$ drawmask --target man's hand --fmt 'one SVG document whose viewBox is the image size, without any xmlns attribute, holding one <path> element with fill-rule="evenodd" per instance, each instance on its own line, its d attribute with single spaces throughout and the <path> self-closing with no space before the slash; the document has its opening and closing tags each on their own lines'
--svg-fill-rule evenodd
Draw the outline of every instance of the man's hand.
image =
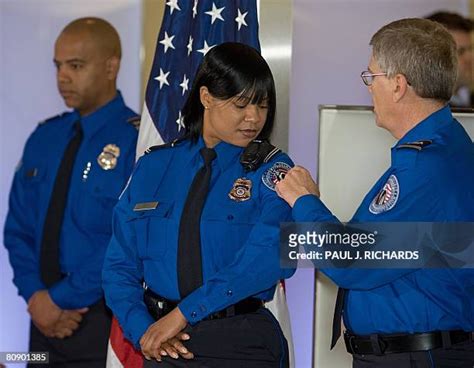
<svg viewBox="0 0 474 368">
<path fill-rule="evenodd" d="M 310 173 L 304 168 L 300 166 L 296 166 L 286 173 L 284 178 L 276 184 L 276 191 L 279 196 L 284 199 L 292 208 L 297 199 L 304 195 L 311 194 L 315 195 L 319 197 L 320 195 L 318 186 L 311 177 Z"/>
<path fill-rule="evenodd" d="M 76 310 L 62 310 L 52 300 L 47 290 L 39 290 L 32 295 L 28 302 L 28 311 L 35 325 L 45 336 L 50 337 L 64 338 L 72 335 L 73 331 L 77 329 L 82 319 L 82 315 L 88 311 L 88 308 L 84 308 Z"/>
<path fill-rule="evenodd" d="M 158 361 L 161 361 L 161 351 L 167 351 L 162 349 L 162 344 L 175 337 L 187 326 L 187 320 L 178 308 L 178 306 L 169 313 L 150 326 L 140 340 L 140 344 L 142 352 L 146 359 L 154 358 Z"/>
<path fill-rule="evenodd" d="M 76 310 L 62 310 L 61 314 L 57 322 L 54 327 L 54 337 L 62 339 L 71 336 L 73 333 L 79 326 L 83 318 L 83 314 L 87 312 L 89 308 L 84 308 Z"/>
<path fill-rule="evenodd" d="M 60 317 L 62 311 L 51 299 L 47 290 L 39 290 L 32 295 L 28 302 L 28 311 L 36 327 L 47 337 L 54 337 L 54 328 Z"/>
</svg>

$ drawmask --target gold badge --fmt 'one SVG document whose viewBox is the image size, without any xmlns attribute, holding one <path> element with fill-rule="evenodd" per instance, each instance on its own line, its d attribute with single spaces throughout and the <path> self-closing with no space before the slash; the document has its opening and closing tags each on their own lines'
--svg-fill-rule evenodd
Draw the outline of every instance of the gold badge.
<svg viewBox="0 0 474 368">
<path fill-rule="evenodd" d="M 239 178 L 234 182 L 233 187 L 229 193 L 228 195 L 230 199 L 239 202 L 245 201 L 251 198 L 251 190 L 252 184 L 251 180 L 250 180 L 243 178 Z"/>
<path fill-rule="evenodd" d="M 117 164 L 117 160 L 120 155 L 120 148 L 114 144 L 107 144 L 103 149 L 102 153 L 98 156 L 97 161 L 100 166 L 105 170 L 110 170 L 115 168 Z"/>
</svg>

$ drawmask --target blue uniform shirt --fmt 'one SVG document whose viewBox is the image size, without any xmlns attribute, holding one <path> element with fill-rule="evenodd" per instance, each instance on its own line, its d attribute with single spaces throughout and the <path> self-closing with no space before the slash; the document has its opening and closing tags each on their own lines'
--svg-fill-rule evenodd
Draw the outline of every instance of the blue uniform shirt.
<svg viewBox="0 0 474 368">
<path fill-rule="evenodd" d="M 243 148 L 221 142 L 215 148 L 218 157 L 212 162 L 212 174 L 209 192 L 203 209 L 201 221 L 201 237 L 203 285 L 179 302 L 179 308 L 190 324 L 194 324 L 211 314 L 252 295 L 266 301 L 273 297 L 274 288 L 279 279 L 291 276 L 294 270 L 281 270 L 279 264 L 279 223 L 291 219 L 291 209 L 275 192 L 263 184 L 262 177 L 267 170 L 278 162 L 292 165 L 287 155 L 282 153 L 278 154 L 254 172 L 245 173 L 239 161 Z M 104 262 L 103 285 L 107 303 L 117 317 L 128 339 L 136 344 L 147 329 L 154 322 L 143 301 L 142 279 L 155 292 L 168 299 L 180 300 L 177 276 L 177 251 L 180 219 L 189 188 L 196 173 L 204 164 L 199 151 L 205 145 L 201 137 L 195 145 L 187 140 L 170 147 L 159 148 L 139 160 L 131 181 L 114 211 L 113 234 Z M 239 177 L 247 180 L 248 200 L 238 202 L 228 196 Z M 150 207 L 145 211 L 138 211 L 136 206 L 146 204 Z"/>
<path fill-rule="evenodd" d="M 4 242 L 9 254 L 14 273 L 14 282 L 23 298 L 27 301 L 34 292 L 45 288 L 40 276 L 40 254 L 44 223 L 58 169 L 66 146 L 75 133 L 73 125 L 80 119 L 83 132 L 83 139 L 75 160 L 60 237 L 60 269 L 65 278 L 50 287 L 49 292 L 54 302 L 63 309 L 74 309 L 88 306 L 99 300 L 103 295 L 101 287 L 101 272 L 105 251 L 111 236 L 111 221 L 113 208 L 133 168 L 136 148 L 137 131 L 131 122 L 137 115 L 125 105 L 119 91 L 116 97 L 109 103 L 89 115 L 81 117 L 75 110 L 50 119 L 39 125 L 29 138 L 24 149 L 23 157 L 15 174 L 10 194 L 9 209 L 4 231 Z M 98 162 L 98 158 L 110 143 L 115 145 L 120 151 L 115 167 L 105 171 Z"/>
<path fill-rule="evenodd" d="M 474 148 L 471 140 L 461 125 L 452 117 L 449 107 L 443 107 L 413 128 L 392 148 L 391 165 L 369 192 L 350 222 L 388 222 L 392 221 L 415 222 L 474 221 Z M 325 269 L 325 273 L 338 285 L 347 289 L 344 311 L 345 326 L 354 334 L 365 335 L 376 333 L 410 333 L 440 330 L 474 330 L 474 269 L 376 269 L 368 270 L 346 269 Z M 293 216 L 296 221 L 332 221 L 337 220 L 317 197 L 308 195 L 298 199 L 293 209 Z M 388 183 L 393 196 L 383 204 L 378 206 L 376 198 Z M 432 141 L 422 149 L 410 148 L 406 144 L 421 141 Z"/>
</svg>

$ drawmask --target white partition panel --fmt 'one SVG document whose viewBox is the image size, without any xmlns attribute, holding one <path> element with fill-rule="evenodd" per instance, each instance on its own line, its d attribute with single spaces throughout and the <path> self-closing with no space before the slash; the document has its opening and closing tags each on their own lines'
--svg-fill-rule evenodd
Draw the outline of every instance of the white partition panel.
<svg viewBox="0 0 474 368">
<path fill-rule="evenodd" d="M 387 131 L 376 126 L 374 116 L 370 107 L 360 106 L 327 106 L 320 106 L 319 165 L 319 183 L 321 194 L 321 198 L 325 203 L 341 221 L 348 221 L 352 216 L 365 195 L 377 180 L 390 165 L 390 148 L 397 142 Z M 333 367 L 342 368 L 351 366 L 351 357 L 345 350 L 343 339 L 341 338 L 333 351 L 329 350 L 332 327 L 332 319 L 337 292 L 337 288 L 334 283 L 321 273 L 317 271 L 315 287 L 315 316 L 314 367 Z M 463 125 L 472 138 L 474 137 L 474 112 L 465 110 L 465 112 L 455 112 L 454 115 Z"/>
</svg>

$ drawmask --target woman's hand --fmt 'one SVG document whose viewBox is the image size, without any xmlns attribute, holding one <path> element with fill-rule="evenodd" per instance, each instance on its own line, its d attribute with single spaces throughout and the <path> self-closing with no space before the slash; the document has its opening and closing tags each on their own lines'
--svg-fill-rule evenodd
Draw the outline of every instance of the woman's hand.
<svg viewBox="0 0 474 368">
<path fill-rule="evenodd" d="M 178 306 L 169 313 L 150 326 L 143 336 L 141 337 L 140 342 L 141 350 L 146 359 L 150 359 L 153 358 L 161 362 L 162 351 L 166 352 L 162 345 L 172 352 L 173 342 L 175 343 L 174 338 L 187 326 L 187 320 L 178 308 Z M 168 340 L 172 341 L 171 345 Z"/>
<path fill-rule="evenodd" d="M 182 341 L 186 341 L 190 339 L 190 337 L 187 333 L 181 332 L 174 338 L 168 340 L 161 345 L 160 354 L 163 356 L 169 356 L 177 360 L 180 356 L 185 359 L 193 359 L 194 357 L 193 353 L 188 350 L 183 344 Z"/>
</svg>

